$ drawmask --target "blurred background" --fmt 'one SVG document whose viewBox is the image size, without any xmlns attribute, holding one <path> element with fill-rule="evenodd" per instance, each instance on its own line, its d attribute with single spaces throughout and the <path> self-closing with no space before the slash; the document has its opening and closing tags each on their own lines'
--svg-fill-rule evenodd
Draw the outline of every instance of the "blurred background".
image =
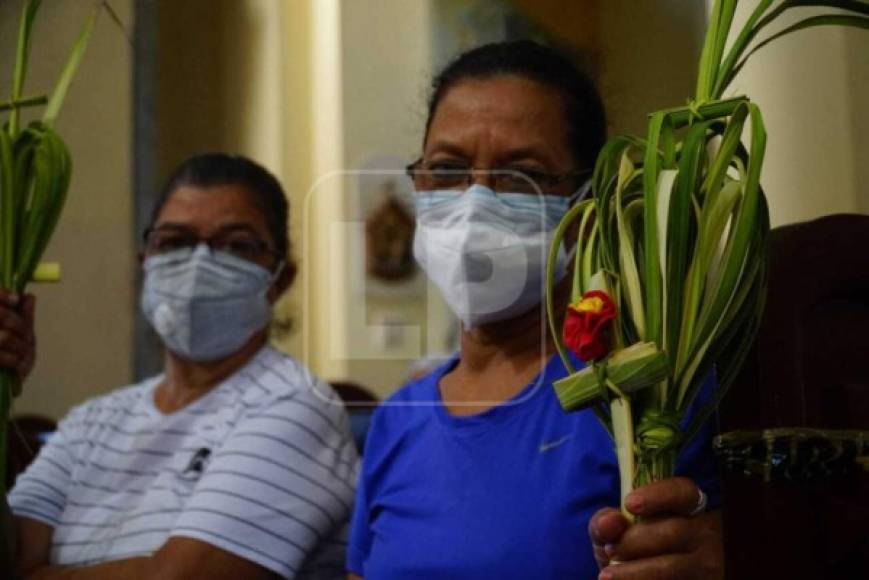
<svg viewBox="0 0 869 580">
<path fill-rule="evenodd" d="M 381 251 L 392 240 L 406 240 L 413 222 L 405 201 L 409 185 L 399 170 L 419 154 L 431 75 L 459 52 L 484 42 L 529 36 L 570 50 L 597 80 L 609 110 L 611 133 L 644 133 L 647 112 L 684 104 L 693 91 L 707 6 L 698 0 L 111 0 L 124 29 L 102 16 L 58 125 L 72 149 L 75 167 L 68 205 L 45 259 L 63 263 L 62 283 L 32 287 L 37 296 L 38 362 L 15 411 L 60 417 L 75 403 L 154 373 L 160 366 L 160 350 L 138 313 L 138 249 L 156 191 L 173 167 L 192 154 L 214 150 L 237 151 L 262 163 L 282 180 L 291 204 L 291 234 L 301 276 L 280 305 L 275 343 L 328 380 L 357 382 L 383 398 L 405 382 L 418 362 L 443 357 L 455 348 L 456 323 L 438 295 L 406 261 L 389 262 Z M 752 60 L 733 88 L 761 103 L 770 137 L 763 183 L 770 201 L 774 227 L 837 212 L 869 212 L 869 35 L 839 28 L 806 31 L 771 46 Z M 49 89 L 94 1 L 46 0 L 37 23 L 27 94 Z M 8 93 L 21 0 L 0 0 L 0 94 Z"/>
</svg>

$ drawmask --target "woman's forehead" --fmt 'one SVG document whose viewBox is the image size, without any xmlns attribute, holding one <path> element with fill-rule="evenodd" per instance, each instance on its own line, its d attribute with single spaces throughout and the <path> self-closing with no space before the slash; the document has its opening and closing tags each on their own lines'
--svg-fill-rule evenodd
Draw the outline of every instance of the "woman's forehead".
<svg viewBox="0 0 869 580">
<path fill-rule="evenodd" d="M 230 223 L 246 224 L 256 231 L 267 234 L 268 228 L 262 212 L 253 201 L 252 197 L 242 185 L 227 184 L 207 187 L 181 186 L 174 190 L 161 209 L 156 221 L 156 225 L 167 223 L 187 225 L 194 229 L 201 231 L 219 230 L 223 225 Z"/>
<path fill-rule="evenodd" d="M 476 141 L 485 141 L 489 147 L 519 149 L 541 149 L 555 157 L 570 156 L 563 99 L 557 90 L 536 81 L 513 75 L 499 75 L 491 78 L 464 80 L 447 90 L 437 106 L 430 124 L 426 142 L 426 152 L 434 148 L 475 147 L 481 144 Z"/>
</svg>

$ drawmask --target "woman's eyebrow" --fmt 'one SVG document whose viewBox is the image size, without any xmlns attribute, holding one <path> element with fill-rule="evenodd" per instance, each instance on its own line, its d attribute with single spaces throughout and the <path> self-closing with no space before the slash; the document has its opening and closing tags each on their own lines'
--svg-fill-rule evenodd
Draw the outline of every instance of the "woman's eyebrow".
<svg viewBox="0 0 869 580">
<path fill-rule="evenodd" d="M 195 230 L 188 225 L 183 223 L 169 222 L 165 222 L 154 226 L 152 229 L 155 231 L 159 231 L 172 230 L 187 233 L 195 233 Z"/>
<path fill-rule="evenodd" d="M 497 164 L 501 164 L 524 160 L 534 160 L 546 165 L 551 165 L 554 161 L 546 143 L 538 143 L 534 144 L 528 144 L 506 149 L 497 154 Z M 442 154 L 454 156 L 461 159 L 468 159 L 472 156 L 459 144 L 451 141 L 440 139 L 425 147 L 429 157 Z"/>
<path fill-rule="evenodd" d="M 254 234 L 259 235 L 256 229 L 247 222 L 232 222 L 223 224 L 215 230 L 215 234 L 219 233 L 223 233 L 233 231 L 242 230 L 250 232 Z"/>
<path fill-rule="evenodd" d="M 510 148 L 498 154 L 497 158 L 499 163 L 506 163 L 524 160 L 529 160 L 536 161 L 543 164 L 552 164 L 554 161 L 548 149 L 544 144 L 539 145 L 526 145 L 514 148 Z"/>
<path fill-rule="evenodd" d="M 220 226 L 213 231 L 212 235 L 224 234 L 229 232 L 238 231 L 247 231 L 259 237 L 259 232 L 252 226 L 248 223 L 244 222 L 230 222 Z M 155 227 L 154 229 L 160 231 L 169 230 L 198 235 L 198 231 L 188 224 L 175 222 L 166 222 Z"/>
<path fill-rule="evenodd" d="M 425 148 L 430 155 L 435 154 L 446 154 L 461 158 L 467 158 L 468 156 L 467 152 L 458 144 L 450 141 L 442 140 L 436 140 Z"/>
</svg>

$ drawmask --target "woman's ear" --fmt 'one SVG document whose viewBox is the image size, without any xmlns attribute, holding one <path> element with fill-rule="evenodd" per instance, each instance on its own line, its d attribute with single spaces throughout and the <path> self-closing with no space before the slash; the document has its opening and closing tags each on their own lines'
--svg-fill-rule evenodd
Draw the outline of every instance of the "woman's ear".
<svg viewBox="0 0 869 580">
<path fill-rule="evenodd" d="M 292 260 L 288 260 L 285 263 L 268 293 L 268 299 L 273 305 L 277 300 L 292 284 L 296 278 L 297 270 L 297 264 Z"/>
</svg>

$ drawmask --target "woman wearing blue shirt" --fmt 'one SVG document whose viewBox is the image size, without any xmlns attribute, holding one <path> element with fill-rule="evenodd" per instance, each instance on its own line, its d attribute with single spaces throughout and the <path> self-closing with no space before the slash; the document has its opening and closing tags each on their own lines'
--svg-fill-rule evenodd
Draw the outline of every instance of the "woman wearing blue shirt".
<svg viewBox="0 0 869 580">
<path fill-rule="evenodd" d="M 368 438 L 353 519 L 348 564 L 349 575 L 369 580 L 416 579 L 550 579 L 719 578 L 723 575 L 719 514 L 702 508 L 720 503 L 707 432 L 683 454 L 678 477 L 635 490 L 626 504 L 643 522 L 630 525 L 613 506 L 618 504 L 618 470 L 612 442 L 591 411 L 564 414 L 550 385 L 567 374 L 549 339 L 542 308 L 544 260 L 553 228 L 581 192 L 605 137 L 605 112 L 592 82 L 557 51 L 525 41 L 487 45 L 461 55 L 435 79 L 421 158 L 409 168 L 416 190 L 417 228 L 413 253 L 462 322 L 461 353 L 435 372 L 404 387 L 376 411 Z M 560 259 L 560 275 L 567 276 L 569 247 Z M 559 288 L 564 303 L 568 287 L 566 278 Z"/>
</svg>

